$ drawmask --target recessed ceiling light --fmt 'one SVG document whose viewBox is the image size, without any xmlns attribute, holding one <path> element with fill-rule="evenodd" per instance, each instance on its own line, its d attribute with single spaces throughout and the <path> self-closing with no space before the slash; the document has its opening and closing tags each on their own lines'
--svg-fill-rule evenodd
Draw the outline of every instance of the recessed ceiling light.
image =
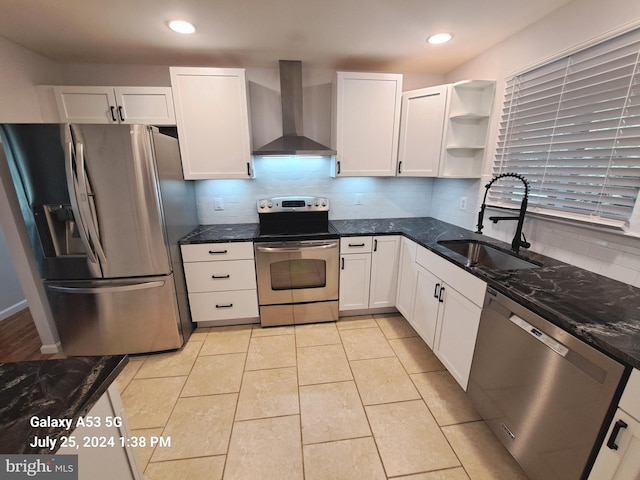
<svg viewBox="0 0 640 480">
<path fill-rule="evenodd" d="M 170 29 L 178 33 L 185 34 L 190 34 L 195 32 L 195 28 L 194 25 L 188 22 L 180 20 L 174 20 L 167 23 Z"/>
<path fill-rule="evenodd" d="M 452 35 L 448 33 L 439 33 L 430 36 L 427 41 L 431 44 L 440 44 L 448 42 L 452 37 Z"/>
</svg>

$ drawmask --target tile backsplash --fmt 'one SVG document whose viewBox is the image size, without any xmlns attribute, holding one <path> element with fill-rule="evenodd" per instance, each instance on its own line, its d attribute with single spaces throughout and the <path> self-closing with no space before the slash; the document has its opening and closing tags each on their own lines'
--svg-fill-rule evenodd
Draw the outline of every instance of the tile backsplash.
<svg viewBox="0 0 640 480">
<path fill-rule="evenodd" d="M 262 198 L 284 195 L 302 195 L 325 196 L 330 199 L 330 219 L 430 216 L 472 230 L 476 229 L 477 215 L 484 190 L 484 181 L 479 179 L 450 179 L 375 177 L 330 177 L 330 160 L 326 158 L 282 158 L 258 158 L 254 163 L 255 178 L 251 180 L 205 180 L 196 182 L 199 224 L 242 223 L 257 223 L 256 201 Z M 628 284 L 640 287 L 640 238 L 627 236 L 527 216 L 523 229 L 527 238 L 532 243 L 531 250 Z M 515 222 L 502 222 L 496 225 L 485 220 L 485 234 L 510 243 L 514 233 Z M 221 200 L 223 210 L 216 210 L 216 198 Z M 460 199 L 466 198 L 466 208 L 462 209 Z"/>
<path fill-rule="evenodd" d="M 640 288 L 640 240 L 637 236 L 625 235 L 531 216 L 527 216 L 523 228 L 526 238 L 531 244 L 530 250 Z M 487 179 L 480 180 L 454 179 L 437 179 L 434 183 L 432 199 L 431 216 L 460 226 L 475 231 L 477 222 L 477 217 Z M 487 220 L 489 214 L 485 214 L 483 233 L 511 244 L 515 230 L 515 222 L 502 222 L 494 224 Z M 460 200 L 463 196 L 468 198 L 467 208 L 464 212 L 459 208 Z"/>
<path fill-rule="evenodd" d="M 198 215 L 200 224 L 237 223 L 257 223 L 256 201 L 262 198 L 287 195 L 325 196 L 330 199 L 330 219 L 406 217 L 430 215 L 433 180 L 429 178 L 363 177 L 348 177 L 334 178 L 330 177 L 331 162 L 328 158 L 318 157 L 301 158 L 289 157 L 265 157 L 254 160 L 254 179 L 196 181 Z M 216 199 L 221 199 L 223 210 L 216 210 Z"/>
</svg>

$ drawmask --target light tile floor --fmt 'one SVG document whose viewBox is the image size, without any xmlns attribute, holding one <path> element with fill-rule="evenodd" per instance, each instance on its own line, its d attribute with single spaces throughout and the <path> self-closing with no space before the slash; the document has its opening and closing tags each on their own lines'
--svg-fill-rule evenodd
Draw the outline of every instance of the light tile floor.
<svg viewBox="0 0 640 480">
<path fill-rule="evenodd" d="M 525 475 L 468 403 L 464 392 L 400 314 L 348 317 L 333 323 L 267 328 L 256 325 L 197 329 L 180 352 L 134 357 L 117 379 L 133 436 L 170 438 L 171 446 L 137 448 L 136 452 L 146 480 L 253 479 L 358 480 L 397 479 L 430 480 L 526 480 Z"/>
</svg>

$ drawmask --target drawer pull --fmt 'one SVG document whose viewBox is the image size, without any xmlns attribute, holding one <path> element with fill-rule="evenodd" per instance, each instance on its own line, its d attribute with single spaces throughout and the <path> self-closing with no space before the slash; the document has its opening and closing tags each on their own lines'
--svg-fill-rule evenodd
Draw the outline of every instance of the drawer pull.
<svg viewBox="0 0 640 480">
<path fill-rule="evenodd" d="M 215 308 L 216 307 L 218 309 L 228 308 L 232 308 L 233 306 L 233 304 L 231 303 L 227 304 L 216 304 Z"/>
<path fill-rule="evenodd" d="M 628 427 L 627 423 L 619 419 L 617 421 L 607 442 L 607 448 L 614 450 L 618 450 L 619 447 L 616 443 L 617 437 L 621 429 Z"/>
<path fill-rule="evenodd" d="M 354 244 L 349 243 L 348 246 L 351 247 L 364 247 L 366 243 Z"/>
<path fill-rule="evenodd" d="M 226 274 L 228 275 L 212 275 L 211 278 L 214 279 L 226 279 L 230 278 L 230 274 Z"/>
<path fill-rule="evenodd" d="M 213 255 L 216 254 L 225 254 L 229 251 L 225 249 L 226 250 L 219 250 L 215 251 L 210 249 L 208 253 Z"/>
</svg>

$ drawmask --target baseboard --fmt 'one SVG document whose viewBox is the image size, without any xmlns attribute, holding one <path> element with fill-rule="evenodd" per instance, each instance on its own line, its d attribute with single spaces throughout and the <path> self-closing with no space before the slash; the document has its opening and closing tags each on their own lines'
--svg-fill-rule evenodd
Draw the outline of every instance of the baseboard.
<svg viewBox="0 0 640 480">
<path fill-rule="evenodd" d="M 26 299 L 25 299 L 1 311 L 0 312 L 0 321 L 1 321 L 19 312 L 24 309 L 28 307 Z"/>
<path fill-rule="evenodd" d="M 59 342 L 54 343 L 56 344 L 52 344 L 42 345 L 40 349 L 41 353 L 46 355 L 47 354 L 56 354 L 62 352 L 61 343 Z"/>
<path fill-rule="evenodd" d="M 339 318 L 345 317 L 367 315 L 382 314 L 395 313 L 399 313 L 395 307 L 383 307 L 379 308 L 369 309 L 347 310 L 343 310 L 339 312 Z"/>
</svg>

